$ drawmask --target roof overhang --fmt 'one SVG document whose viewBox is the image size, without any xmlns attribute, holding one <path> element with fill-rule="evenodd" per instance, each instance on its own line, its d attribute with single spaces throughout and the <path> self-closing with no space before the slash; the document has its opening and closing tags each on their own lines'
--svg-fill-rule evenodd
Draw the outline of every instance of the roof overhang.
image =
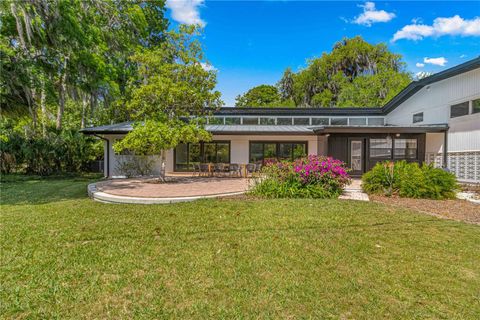
<svg viewBox="0 0 480 320">
<path fill-rule="evenodd" d="M 313 132 L 317 134 L 342 133 L 427 133 L 444 132 L 448 130 L 448 125 L 444 124 L 438 124 L 440 125 L 417 126 L 325 126 L 312 128 Z"/>
</svg>

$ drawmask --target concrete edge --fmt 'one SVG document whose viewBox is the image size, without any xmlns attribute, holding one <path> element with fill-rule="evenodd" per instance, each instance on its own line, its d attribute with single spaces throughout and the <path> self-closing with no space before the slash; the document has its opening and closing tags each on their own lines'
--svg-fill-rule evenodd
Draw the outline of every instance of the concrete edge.
<svg viewBox="0 0 480 320">
<path fill-rule="evenodd" d="M 121 196 L 109 194 L 98 190 L 95 183 L 90 183 L 87 188 L 88 195 L 92 200 L 105 203 L 120 204 L 167 204 L 183 202 L 188 202 L 202 199 L 206 199 L 224 197 L 239 195 L 244 194 L 246 191 L 217 194 L 200 196 L 179 197 L 159 198 L 151 198 L 135 197 Z"/>
</svg>

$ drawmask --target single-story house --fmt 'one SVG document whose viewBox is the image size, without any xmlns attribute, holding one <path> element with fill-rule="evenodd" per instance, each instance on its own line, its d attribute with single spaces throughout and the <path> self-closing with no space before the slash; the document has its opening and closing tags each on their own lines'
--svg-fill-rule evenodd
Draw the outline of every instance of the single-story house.
<svg viewBox="0 0 480 320">
<path fill-rule="evenodd" d="M 262 162 L 266 158 L 291 159 L 305 154 L 326 155 L 345 161 L 351 168 L 354 175 L 360 175 L 367 171 L 379 161 L 404 159 L 408 161 L 433 163 L 447 168 L 456 174 L 459 180 L 469 182 L 480 182 L 480 57 L 411 83 L 383 107 L 324 108 L 222 108 L 214 113 L 205 128 L 213 134 L 213 141 L 196 144 L 180 144 L 176 149 L 167 151 L 166 172 L 190 171 L 196 162 L 245 164 Z M 119 165 L 131 156 L 118 154 L 113 151 L 112 144 L 133 129 L 131 122 L 82 129 L 83 134 L 93 134 L 105 140 L 105 176 L 118 177 L 123 175 Z M 151 156 L 154 161 L 159 161 L 159 156 Z"/>
</svg>

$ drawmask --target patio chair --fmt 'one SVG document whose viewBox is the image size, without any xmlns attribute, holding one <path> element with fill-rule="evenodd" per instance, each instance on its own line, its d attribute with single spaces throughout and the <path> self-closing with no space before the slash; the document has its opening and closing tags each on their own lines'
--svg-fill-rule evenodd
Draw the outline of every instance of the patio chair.
<svg viewBox="0 0 480 320">
<path fill-rule="evenodd" d="M 233 174 L 239 176 L 240 178 L 242 174 L 241 171 L 241 166 L 239 164 L 233 163 L 234 164 L 230 164 L 229 168 L 229 172 L 231 176 Z"/>
<path fill-rule="evenodd" d="M 248 163 L 246 166 L 247 175 L 248 174 L 253 174 L 255 171 L 256 165 L 252 163 Z"/>
<path fill-rule="evenodd" d="M 209 164 L 205 163 L 201 163 L 199 166 L 199 176 L 208 176 L 210 173 L 210 168 Z"/>
<path fill-rule="evenodd" d="M 214 173 L 220 176 L 224 176 L 225 172 L 225 164 L 221 163 L 215 163 L 214 166 Z"/>
<path fill-rule="evenodd" d="M 255 172 L 260 172 L 263 166 L 263 164 L 261 163 L 257 163 L 255 167 Z"/>
<path fill-rule="evenodd" d="M 195 163 L 192 165 L 193 169 L 192 176 L 198 175 L 199 177 L 200 175 L 200 164 L 196 163 Z"/>
</svg>

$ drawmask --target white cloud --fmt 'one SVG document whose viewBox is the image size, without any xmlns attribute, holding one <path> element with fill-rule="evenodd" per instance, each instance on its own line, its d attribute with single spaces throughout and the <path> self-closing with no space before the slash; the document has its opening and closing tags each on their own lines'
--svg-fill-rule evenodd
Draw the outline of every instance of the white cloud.
<svg viewBox="0 0 480 320">
<path fill-rule="evenodd" d="M 200 18 L 199 7 L 204 4 L 204 0 L 166 0 L 166 7 L 172 11 L 171 15 L 174 20 L 182 24 L 187 24 L 189 25 L 194 24 L 198 24 L 202 26 L 206 26 L 206 22 Z"/>
<path fill-rule="evenodd" d="M 458 14 L 448 18 L 443 17 L 439 17 L 434 20 L 432 25 L 418 24 L 416 23 L 404 26 L 403 28 L 395 33 L 391 41 L 394 42 L 401 39 L 420 40 L 426 37 L 438 37 L 446 35 L 475 36 L 480 36 L 480 17 L 476 17 L 470 20 L 461 18 Z"/>
<path fill-rule="evenodd" d="M 467 57 L 467 55 L 463 54 L 462 55 L 461 53 L 460 58 L 462 58 L 462 59 Z"/>
<path fill-rule="evenodd" d="M 416 67 L 421 68 L 422 68 L 426 65 L 423 63 L 418 63 L 417 61 L 416 66 Z"/>
<path fill-rule="evenodd" d="M 448 61 L 444 57 L 432 58 L 425 57 L 423 61 L 425 62 L 423 63 L 430 64 L 440 66 L 445 66 L 445 65 Z"/>
<path fill-rule="evenodd" d="M 202 68 L 206 71 L 217 71 L 219 70 L 214 67 L 214 66 L 210 64 L 205 62 L 202 62 L 200 63 Z"/>
<path fill-rule="evenodd" d="M 387 12 L 384 10 L 376 10 L 374 2 L 365 2 L 364 6 L 363 4 L 359 6 L 363 8 L 363 12 L 353 20 L 353 23 L 359 24 L 361 25 L 370 26 L 374 23 L 381 22 L 387 22 L 391 20 L 395 17 L 395 14 Z"/>
</svg>

